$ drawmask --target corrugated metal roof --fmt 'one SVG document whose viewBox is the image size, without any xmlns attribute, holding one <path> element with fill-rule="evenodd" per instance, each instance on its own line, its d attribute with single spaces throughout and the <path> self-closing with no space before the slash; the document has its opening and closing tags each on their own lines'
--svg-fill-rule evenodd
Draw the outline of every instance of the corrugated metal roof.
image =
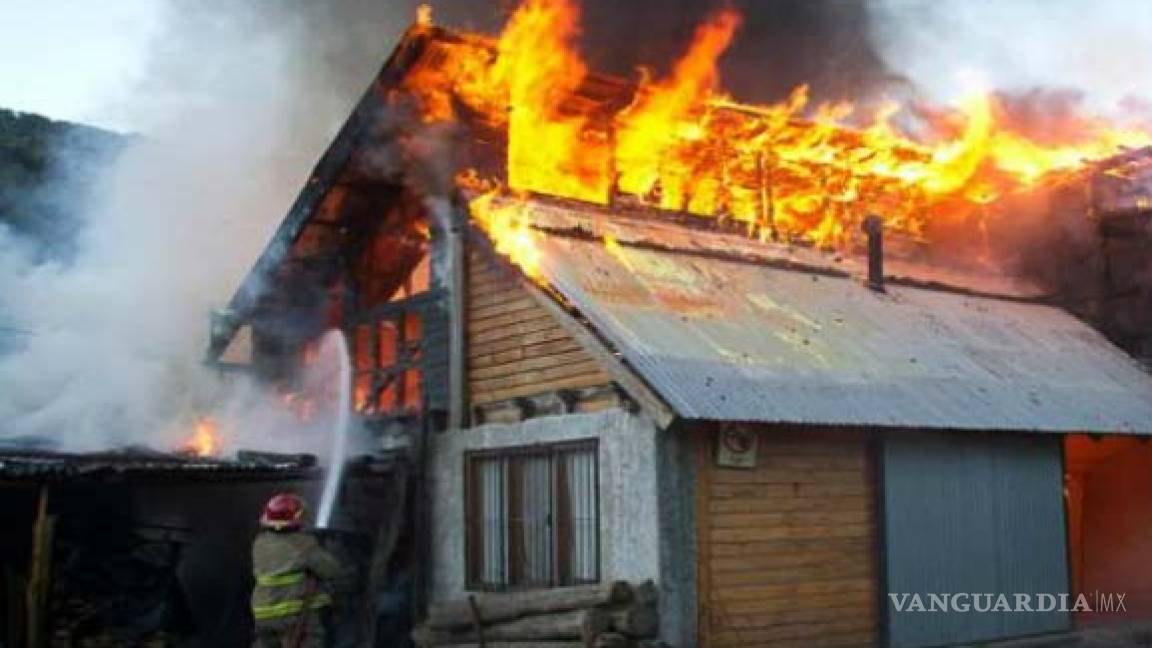
<svg viewBox="0 0 1152 648">
<path fill-rule="evenodd" d="M 537 195 L 521 214 L 538 230 L 601 239 L 608 235 L 622 243 L 638 247 L 695 255 L 722 255 L 730 259 L 784 268 L 863 277 L 867 274 L 866 258 L 837 251 L 822 251 L 810 247 L 763 242 L 751 237 L 738 223 L 719 224 L 714 220 L 691 215 L 654 211 L 650 208 L 617 204 L 609 210 L 585 203 Z M 914 285 L 929 286 L 945 286 L 964 291 L 1030 300 L 1044 299 L 1049 291 L 1024 278 L 994 272 L 975 264 L 965 268 L 952 268 L 925 259 L 921 243 L 898 234 L 889 234 L 885 241 L 885 273 L 890 278 Z M 497 204 L 511 204 L 508 200 Z"/>
<path fill-rule="evenodd" d="M 1152 377 L 1094 330 L 1060 309 L 1043 305 L 893 285 L 886 294 L 872 292 L 850 277 L 823 275 L 725 259 L 624 246 L 614 253 L 599 241 L 554 235 L 544 237 L 543 271 L 551 282 L 664 398 L 683 418 L 834 425 L 1053 431 L 1090 431 L 1152 434 Z"/>
<path fill-rule="evenodd" d="M 315 459 L 308 456 L 275 455 L 241 458 L 236 460 L 193 457 L 146 452 L 65 453 L 29 450 L 0 450 L 0 480 L 45 482 L 50 481 L 92 480 L 134 478 L 171 478 L 221 481 L 226 480 L 253 480 L 302 476 L 315 472 Z"/>
</svg>

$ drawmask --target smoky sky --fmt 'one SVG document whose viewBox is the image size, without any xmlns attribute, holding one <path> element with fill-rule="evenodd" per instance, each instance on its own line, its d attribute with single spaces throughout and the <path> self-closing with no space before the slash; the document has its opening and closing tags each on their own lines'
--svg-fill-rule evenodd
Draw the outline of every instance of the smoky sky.
<svg viewBox="0 0 1152 648">
<path fill-rule="evenodd" d="M 635 79 L 639 65 L 664 73 L 688 45 L 696 28 L 710 13 L 730 4 L 744 16 L 743 24 L 720 64 L 724 87 L 740 100 L 760 102 L 778 100 L 799 84 L 808 83 L 817 99 L 859 98 L 892 82 L 891 76 L 869 40 L 868 3 L 849 0 L 583 0 L 579 2 L 582 16 L 581 51 L 592 70 Z M 304 27 L 331 36 L 317 38 L 313 60 L 300 62 L 303 68 L 322 69 L 327 73 L 362 85 L 366 80 L 360 69 L 349 69 L 347 62 L 374 58 L 380 63 L 387 54 L 396 35 L 410 22 L 420 1 L 345 0 L 341 2 L 255 3 L 276 5 L 272 19 L 298 22 Z M 433 0 L 435 22 L 446 27 L 497 34 L 517 3 L 511 1 Z"/>
<path fill-rule="evenodd" d="M 809 83 L 815 97 L 829 99 L 860 97 L 882 85 L 889 75 L 868 40 L 866 4 L 839 0 L 744 0 L 731 3 L 742 15 L 745 21 L 720 64 L 723 86 L 739 100 L 760 102 L 779 100 L 798 84 Z M 688 0 L 630 0 L 625 3 L 598 0 L 584 3 L 584 51 L 593 68 L 624 76 L 637 64 L 651 65 L 661 72 L 684 50 L 697 26 L 721 4 Z"/>
</svg>

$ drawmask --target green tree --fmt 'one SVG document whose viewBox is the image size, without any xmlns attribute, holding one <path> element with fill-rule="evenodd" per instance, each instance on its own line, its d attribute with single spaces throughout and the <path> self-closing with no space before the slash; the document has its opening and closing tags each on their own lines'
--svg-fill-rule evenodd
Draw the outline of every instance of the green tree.
<svg viewBox="0 0 1152 648">
<path fill-rule="evenodd" d="M 26 241 L 39 257 L 65 260 L 73 253 L 83 206 L 89 204 L 98 185 L 101 174 L 130 141 L 124 136 L 88 126 L 52 120 L 37 115 L 0 109 L 0 227 L 6 226 L 14 235 Z"/>
</svg>

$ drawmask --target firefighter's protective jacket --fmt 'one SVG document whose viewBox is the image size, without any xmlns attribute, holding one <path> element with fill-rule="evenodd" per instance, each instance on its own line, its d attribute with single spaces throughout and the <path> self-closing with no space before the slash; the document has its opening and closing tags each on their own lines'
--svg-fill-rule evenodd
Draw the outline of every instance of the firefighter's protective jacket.
<svg viewBox="0 0 1152 648">
<path fill-rule="evenodd" d="M 313 535 L 301 531 L 277 532 L 265 530 L 258 535 L 253 546 L 253 569 L 256 582 L 251 601 L 254 617 L 258 624 L 273 624 L 285 620 L 293 620 L 301 614 L 306 604 L 312 611 L 331 605 L 331 598 L 324 586 L 325 582 L 338 578 L 342 572 L 339 563 L 321 547 Z"/>
</svg>

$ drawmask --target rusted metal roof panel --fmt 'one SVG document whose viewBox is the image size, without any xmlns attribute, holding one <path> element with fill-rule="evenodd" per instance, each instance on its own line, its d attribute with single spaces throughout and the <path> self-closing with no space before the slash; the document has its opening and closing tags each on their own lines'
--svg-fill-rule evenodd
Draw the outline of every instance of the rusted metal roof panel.
<svg viewBox="0 0 1152 648">
<path fill-rule="evenodd" d="M 542 269 L 547 278 L 654 388 L 686 419 L 835 425 L 1068 432 L 1085 431 L 1152 434 L 1152 377 L 1094 330 L 1058 308 L 1038 304 L 892 285 L 887 293 L 872 292 L 851 277 L 783 269 L 765 264 L 625 246 L 608 247 L 596 239 L 552 235 L 543 237 Z"/>
<path fill-rule="evenodd" d="M 525 220 L 539 231 L 602 239 L 610 237 L 626 245 L 692 255 L 716 256 L 788 269 L 807 270 L 822 274 L 864 276 L 867 272 L 865 258 L 836 251 L 821 251 L 808 247 L 765 242 L 749 236 L 746 229 L 735 223 L 720 224 L 715 220 L 679 213 L 655 212 L 650 208 L 615 205 L 610 209 L 575 201 L 538 196 L 519 208 Z M 945 287 L 959 291 L 1036 301 L 1047 297 L 1048 290 L 1028 280 L 975 267 L 955 268 L 925 260 L 920 243 L 905 236 L 889 235 L 885 242 L 885 274 L 889 279 L 900 283 L 925 287 Z M 512 204 L 505 201 L 496 204 Z"/>
</svg>

